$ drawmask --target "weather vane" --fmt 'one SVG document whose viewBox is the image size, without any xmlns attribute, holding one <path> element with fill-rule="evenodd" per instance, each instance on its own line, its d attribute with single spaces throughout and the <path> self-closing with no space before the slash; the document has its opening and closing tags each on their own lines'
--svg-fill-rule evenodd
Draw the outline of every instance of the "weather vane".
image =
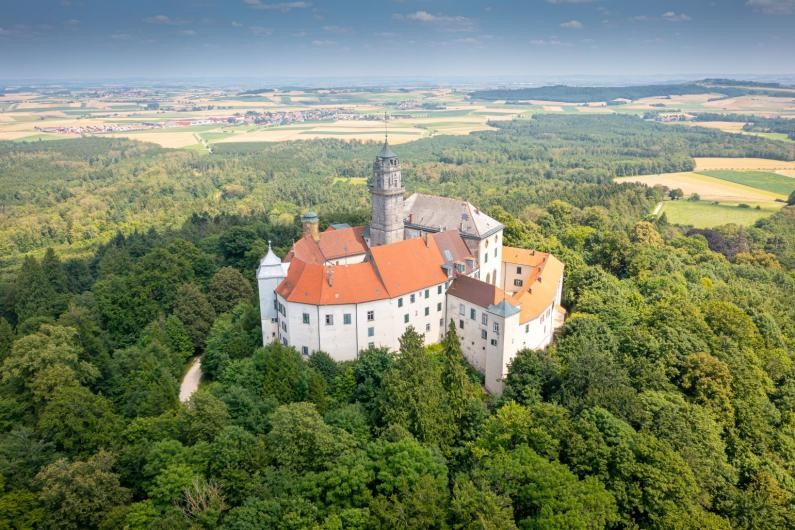
<svg viewBox="0 0 795 530">
<path fill-rule="evenodd" d="M 385 139 L 385 142 L 388 142 L 388 115 L 386 111 L 384 113 Z"/>
</svg>

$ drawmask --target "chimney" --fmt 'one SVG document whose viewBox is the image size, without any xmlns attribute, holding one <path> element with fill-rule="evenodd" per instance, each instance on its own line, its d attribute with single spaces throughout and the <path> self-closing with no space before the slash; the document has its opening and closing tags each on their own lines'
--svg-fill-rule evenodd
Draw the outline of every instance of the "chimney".
<svg viewBox="0 0 795 530">
<path fill-rule="evenodd" d="M 428 239 L 428 233 L 426 232 L 424 232 L 424 242 L 426 247 L 428 247 L 429 244 Z"/>
<path fill-rule="evenodd" d="M 413 218 L 413 213 L 409 213 L 408 219 L 408 223 L 411 224 L 412 224 Z"/>
<path fill-rule="evenodd" d="M 534 257 L 535 253 L 535 249 L 534 249 L 532 250 L 531 251 L 531 255 L 533 255 Z"/>
<path fill-rule="evenodd" d="M 327 266 L 327 280 L 329 287 L 333 287 L 333 267 L 329 266 L 328 268 Z"/>
<path fill-rule="evenodd" d="M 315 242 L 319 242 L 319 219 L 317 213 L 309 211 L 303 214 L 301 218 L 304 236 L 310 236 Z"/>
</svg>

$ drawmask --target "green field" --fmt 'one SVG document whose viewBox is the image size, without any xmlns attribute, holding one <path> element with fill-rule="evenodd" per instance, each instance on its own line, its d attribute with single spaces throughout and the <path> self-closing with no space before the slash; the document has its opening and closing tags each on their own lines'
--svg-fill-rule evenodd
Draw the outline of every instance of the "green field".
<svg viewBox="0 0 795 530">
<path fill-rule="evenodd" d="M 747 226 L 751 225 L 759 219 L 773 214 L 781 207 L 770 205 L 761 205 L 761 209 L 751 208 L 741 208 L 734 204 L 723 203 L 717 204 L 705 201 L 697 201 L 679 200 L 664 202 L 660 214 L 665 213 L 669 222 L 684 225 L 689 225 L 695 228 L 707 228 L 731 223 Z"/>
<path fill-rule="evenodd" d="M 744 171 L 722 170 L 715 170 L 713 171 L 701 171 L 698 173 L 708 176 L 780 194 L 787 197 L 792 191 L 795 191 L 795 178 L 785 176 L 770 172 L 760 171 Z"/>
</svg>

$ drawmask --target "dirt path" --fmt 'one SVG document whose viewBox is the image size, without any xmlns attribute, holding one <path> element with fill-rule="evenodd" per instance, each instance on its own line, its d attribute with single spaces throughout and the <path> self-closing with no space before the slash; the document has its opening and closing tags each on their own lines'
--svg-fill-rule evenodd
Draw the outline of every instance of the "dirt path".
<svg viewBox="0 0 795 530">
<path fill-rule="evenodd" d="M 660 211 L 663 205 L 663 204 L 662 200 L 661 202 L 658 202 L 653 212 L 652 211 L 652 215 L 657 215 Z"/>
<path fill-rule="evenodd" d="M 184 377 L 180 386 L 179 399 L 182 403 L 188 401 L 193 393 L 197 390 L 202 375 L 201 370 L 201 358 L 197 357 L 193 362 Z"/>
</svg>

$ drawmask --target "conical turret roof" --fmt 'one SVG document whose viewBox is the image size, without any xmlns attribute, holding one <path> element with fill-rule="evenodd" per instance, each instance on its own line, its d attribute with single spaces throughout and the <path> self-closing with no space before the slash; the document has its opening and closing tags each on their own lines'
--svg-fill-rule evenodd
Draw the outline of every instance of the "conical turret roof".
<svg viewBox="0 0 795 530">
<path fill-rule="evenodd" d="M 284 273 L 281 259 L 272 251 L 270 240 L 268 243 L 268 251 L 264 257 L 261 260 L 257 270 L 257 278 L 260 279 L 278 277 L 283 277 Z"/>
<path fill-rule="evenodd" d="M 384 159 L 393 158 L 397 158 L 396 154 L 390 147 L 387 140 L 385 140 L 383 145 L 380 151 L 376 157 Z"/>
</svg>

